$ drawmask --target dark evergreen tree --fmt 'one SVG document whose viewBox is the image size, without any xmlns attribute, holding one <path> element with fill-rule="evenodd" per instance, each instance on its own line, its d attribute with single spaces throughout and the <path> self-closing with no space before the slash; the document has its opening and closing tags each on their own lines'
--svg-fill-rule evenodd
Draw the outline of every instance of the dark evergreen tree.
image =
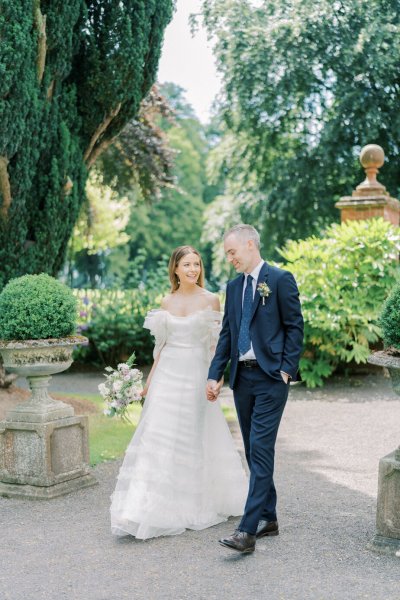
<svg viewBox="0 0 400 600">
<path fill-rule="evenodd" d="M 0 289 L 12 277 L 27 273 L 45 272 L 55 275 L 62 265 L 67 244 L 82 203 L 87 173 L 97 158 L 114 140 L 126 124 L 137 115 L 142 98 L 147 94 L 155 78 L 164 29 L 172 15 L 174 0 L 0 0 Z"/>
</svg>

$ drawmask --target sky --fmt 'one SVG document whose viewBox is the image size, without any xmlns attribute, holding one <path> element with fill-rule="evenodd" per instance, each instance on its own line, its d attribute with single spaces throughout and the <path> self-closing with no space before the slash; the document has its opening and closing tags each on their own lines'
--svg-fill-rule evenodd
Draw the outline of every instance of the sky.
<svg viewBox="0 0 400 600">
<path fill-rule="evenodd" d="M 192 37 L 188 20 L 190 14 L 200 12 L 201 0 L 177 0 L 177 9 L 171 22 L 165 30 L 164 44 L 159 65 L 158 78 L 159 83 L 170 82 L 176 83 L 186 90 L 186 99 L 192 105 L 197 116 L 204 123 L 209 120 L 211 106 L 215 96 L 219 92 L 220 84 L 216 70 L 212 53 L 211 45 L 207 40 L 205 30 L 202 28 Z"/>
</svg>

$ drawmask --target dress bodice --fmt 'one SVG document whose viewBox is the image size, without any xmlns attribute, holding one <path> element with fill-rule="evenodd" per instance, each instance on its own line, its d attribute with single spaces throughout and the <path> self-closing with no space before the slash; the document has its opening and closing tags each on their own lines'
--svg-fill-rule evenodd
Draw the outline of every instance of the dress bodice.
<svg viewBox="0 0 400 600">
<path fill-rule="evenodd" d="M 151 333 L 155 338 L 154 358 L 158 354 L 164 345 L 182 347 L 180 348 L 203 347 L 206 352 L 210 353 L 215 346 L 217 341 L 221 325 L 221 314 L 215 311 L 210 308 L 206 308 L 192 313 L 186 316 L 176 316 L 163 309 L 157 309 L 149 311 L 145 318 L 144 327 L 149 329 Z"/>
</svg>

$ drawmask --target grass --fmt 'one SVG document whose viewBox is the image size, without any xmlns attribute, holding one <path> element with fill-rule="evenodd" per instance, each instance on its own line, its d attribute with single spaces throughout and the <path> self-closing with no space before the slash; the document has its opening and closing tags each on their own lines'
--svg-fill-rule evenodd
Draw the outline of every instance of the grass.
<svg viewBox="0 0 400 600">
<path fill-rule="evenodd" d="M 88 401 L 96 405 L 99 411 L 99 413 L 89 414 L 89 432 L 90 464 L 93 466 L 102 462 L 110 460 L 114 460 L 122 457 L 129 443 L 136 428 L 142 409 L 140 405 L 132 404 L 129 409 L 129 417 L 132 423 L 127 423 L 118 418 L 112 418 L 105 416 L 102 412 L 104 405 L 101 396 L 94 394 L 68 394 L 68 396 L 79 399 Z M 234 409 L 225 405 L 221 408 L 228 422 L 236 419 L 236 414 Z"/>
</svg>

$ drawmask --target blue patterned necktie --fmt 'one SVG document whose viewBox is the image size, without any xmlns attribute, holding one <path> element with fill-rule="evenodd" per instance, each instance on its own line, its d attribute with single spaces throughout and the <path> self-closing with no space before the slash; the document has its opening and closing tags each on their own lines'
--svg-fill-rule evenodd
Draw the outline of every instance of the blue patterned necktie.
<svg viewBox="0 0 400 600">
<path fill-rule="evenodd" d="M 250 274 L 247 277 L 247 282 L 244 294 L 242 311 L 242 315 L 240 325 L 238 344 L 239 354 L 242 355 L 248 352 L 251 348 L 250 333 L 249 329 L 251 317 L 253 300 L 253 288 L 252 284 L 253 278 Z"/>
</svg>

